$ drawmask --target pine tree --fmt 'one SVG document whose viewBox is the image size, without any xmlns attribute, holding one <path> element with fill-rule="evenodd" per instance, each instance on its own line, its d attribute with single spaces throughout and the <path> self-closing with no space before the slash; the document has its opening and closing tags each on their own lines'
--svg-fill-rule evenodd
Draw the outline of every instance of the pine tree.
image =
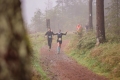
<svg viewBox="0 0 120 80">
<path fill-rule="evenodd" d="M 97 29 L 96 27 L 97 31 L 97 44 L 96 42 L 97 46 L 99 43 L 103 43 L 105 40 L 105 33 L 104 20 L 104 0 L 97 0 L 96 3 L 96 8 L 97 18 L 96 16 L 97 20 L 96 18 L 97 22 Z"/>
<path fill-rule="evenodd" d="M 107 26 L 111 28 L 109 30 L 116 33 L 116 34 L 120 34 L 120 22 L 119 24 L 120 20 L 120 0 L 111 0 L 111 5 L 106 9 L 109 11 L 107 15 L 106 22 Z"/>
<path fill-rule="evenodd" d="M 93 0 L 89 0 L 89 24 L 88 29 L 91 30 L 93 29 L 92 16 L 93 16 L 92 13 L 92 4 Z"/>
</svg>

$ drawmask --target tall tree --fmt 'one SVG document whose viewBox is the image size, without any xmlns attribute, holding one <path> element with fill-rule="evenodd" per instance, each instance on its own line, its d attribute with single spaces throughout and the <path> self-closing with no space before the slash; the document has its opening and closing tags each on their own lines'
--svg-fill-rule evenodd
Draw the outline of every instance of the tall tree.
<svg viewBox="0 0 120 80">
<path fill-rule="evenodd" d="M 89 25 L 88 29 L 91 30 L 93 29 L 93 23 L 92 20 L 93 22 L 92 17 L 92 4 L 93 0 L 89 0 Z"/>
<path fill-rule="evenodd" d="M 29 46 L 29 43 L 27 38 L 25 29 L 23 24 L 22 13 L 21 15 L 21 10 L 20 6 L 21 6 L 20 0 L 0 0 L 0 31 L 0 80 L 31 80 L 30 73 L 30 64 L 29 66 L 30 61 L 29 58 L 31 54 Z"/>
<path fill-rule="evenodd" d="M 32 16 L 31 24 L 33 28 L 33 30 L 38 31 L 45 31 L 45 27 L 43 27 L 43 16 L 39 8 L 34 14 L 33 18 Z"/>
<path fill-rule="evenodd" d="M 57 7 L 58 5 L 61 11 L 61 13 L 64 13 L 60 15 L 64 16 L 63 17 L 60 22 L 61 23 L 63 24 L 61 25 L 65 25 L 67 29 L 67 26 L 69 26 L 68 31 L 70 29 L 75 30 L 75 27 L 72 26 L 76 26 L 78 24 L 84 25 L 88 15 L 88 9 L 87 11 L 88 6 L 89 5 L 87 5 L 80 0 L 61 0 L 57 0 Z M 63 4 L 63 8 L 62 9 L 62 4 Z M 61 2 L 63 1 L 63 3 Z M 83 9 L 85 10 L 82 10 Z"/>
<path fill-rule="evenodd" d="M 120 20 L 120 0 L 111 0 L 110 4 L 111 3 L 112 4 L 108 6 L 110 7 L 107 7 L 108 12 L 109 11 L 107 15 L 106 22 L 107 26 L 111 27 L 109 29 L 109 31 L 111 31 L 118 35 L 120 34 L 120 22 L 119 24 Z"/>
<path fill-rule="evenodd" d="M 97 0 L 96 3 L 96 8 L 97 18 L 96 16 L 97 20 L 96 18 L 97 22 L 97 26 L 96 24 L 97 29 L 96 27 L 97 31 L 97 44 L 102 43 L 105 41 L 105 33 L 104 20 L 104 0 Z"/>
</svg>

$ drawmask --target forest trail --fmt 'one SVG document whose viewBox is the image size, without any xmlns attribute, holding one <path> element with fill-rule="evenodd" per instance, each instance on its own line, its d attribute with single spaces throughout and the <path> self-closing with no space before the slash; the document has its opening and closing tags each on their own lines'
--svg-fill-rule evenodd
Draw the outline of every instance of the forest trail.
<svg viewBox="0 0 120 80">
<path fill-rule="evenodd" d="M 63 49 L 67 46 L 68 42 L 67 40 L 65 41 L 63 41 L 62 45 L 62 49 L 60 54 L 57 54 L 56 48 L 57 50 L 57 44 L 53 44 L 52 47 L 51 51 L 48 51 L 48 46 L 45 46 L 41 48 L 40 57 L 41 55 L 40 63 L 42 66 L 44 70 L 47 74 L 50 79 L 51 80 L 109 80 L 105 78 L 106 77 L 100 76 L 96 74 L 84 67 L 78 64 L 76 61 L 69 57 L 65 54 L 64 55 L 64 51 Z"/>
</svg>

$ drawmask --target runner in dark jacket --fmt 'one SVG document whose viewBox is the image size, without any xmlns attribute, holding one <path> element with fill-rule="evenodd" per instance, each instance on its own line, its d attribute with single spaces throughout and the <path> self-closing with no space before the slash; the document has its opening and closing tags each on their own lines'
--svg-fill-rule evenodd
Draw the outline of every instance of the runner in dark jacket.
<svg viewBox="0 0 120 80">
<path fill-rule="evenodd" d="M 60 32 L 53 35 L 57 35 L 57 45 L 58 43 L 57 49 L 57 53 L 61 53 L 60 52 L 62 41 L 62 36 L 67 34 L 67 32 L 65 33 L 61 33 L 61 30 L 58 31 Z"/>
<path fill-rule="evenodd" d="M 50 28 L 45 34 L 45 36 L 47 36 L 48 43 L 49 49 L 50 52 L 52 41 L 52 37 L 54 34 L 51 30 Z"/>
</svg>

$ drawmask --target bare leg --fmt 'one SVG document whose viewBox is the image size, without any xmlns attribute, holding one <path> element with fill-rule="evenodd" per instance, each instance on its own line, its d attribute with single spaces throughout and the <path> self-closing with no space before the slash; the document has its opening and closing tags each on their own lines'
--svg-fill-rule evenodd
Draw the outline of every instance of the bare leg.
<svg viewBox="0 0 120 80">
<path fill-rule="evenodd" d="M 57 52 L 59 55 L 60 51 L 60 43 L 58 41 L 57 46 Z"/>
</svg>

